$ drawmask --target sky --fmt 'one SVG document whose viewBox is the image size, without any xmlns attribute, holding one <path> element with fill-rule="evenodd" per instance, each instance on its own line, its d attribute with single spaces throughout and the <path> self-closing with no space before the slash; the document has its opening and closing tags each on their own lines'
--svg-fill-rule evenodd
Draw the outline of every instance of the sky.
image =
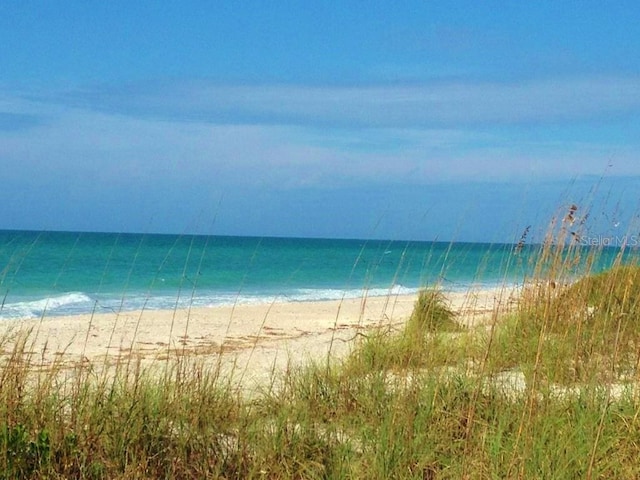
<svg viewBox="0 0 640 480">
<path fill-rule="evenodd" d="M 0 229 L 96 231 L 502 242 L 517 239 L 528 224 L 541 235 L 555 215 L 574 204 L 600 218 L 594 230 L 635 232 L 640 185 L 640 4 L 632 1 L 499 2 L 455 1 L 198 2 L 90 1 L 43 2 L 6 0 L 0 3 Z"/>
</svg>

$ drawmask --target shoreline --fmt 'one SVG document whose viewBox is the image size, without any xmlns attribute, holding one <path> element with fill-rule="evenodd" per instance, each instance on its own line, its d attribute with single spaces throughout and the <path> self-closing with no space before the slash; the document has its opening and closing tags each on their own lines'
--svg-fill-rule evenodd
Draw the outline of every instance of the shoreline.
<svg viewBox="0 0 640 480">
<path fill-rule="evenodd" d="M 272 372 L 309 359 L 319 359 L 345 355 L 353 345 L 353 341 L 362 330 L 378 326 L 400 327 L 412 313 L 417 294 L 411 295 L 391 295 L 308 302 L 275 302 L 268 304 L 239 304 L 234 306 L 204 307 L 170 310 L 155 310 L 45 317 L 37 320 L 6 320 L 0 323 L 0 338 L 5 338 L 1 352 L 8 354 L 13 344 L 10 339 L 13 333 L 30 331 L 25 351 L 33 354 L 33 360 L 43 366 L 57 365 L 74 366 L 79 362 L 108 367 L 123 361 L 140 361 L 145 365 L 187 357 L 220 366 L 226 371 L 237 374 L 246 381 L 251 378 L 259 382 L 269 377 Z M 465 292 L 443 292 L 463 325 L 472 326 L 487 320 L 498 305 L 506 304 L 508 289 L 504 287 Z"/>
</svg>

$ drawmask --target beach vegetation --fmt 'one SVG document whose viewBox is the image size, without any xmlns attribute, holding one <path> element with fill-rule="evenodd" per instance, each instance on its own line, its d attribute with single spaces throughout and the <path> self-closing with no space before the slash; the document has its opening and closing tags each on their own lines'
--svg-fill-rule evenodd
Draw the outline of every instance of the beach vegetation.
<svg viewBox="0 0 640 480">
<path fill-rule="evenodd" d="M 249 391 L 235 382 L 215 364 L 194 356 L 177 355 L 149 367 L 131 355 L 112 364 L 56 361 L 48 364 L 29 342 L 29 332 L 14 332 L 0 340 L 0 479 L 64 479 L 323 478 L 396 478 L 419 479 L 497 478 L 640 478 L 640 381 L 640 267 L 621 255 L 607 271 L 594 271 L 599 251 L 574 244 L 562 223 L 542 245 L 513 306 L 488 312 L 478 324 L 464 324 L 438 289 L 426 289 L 418 295 L 413 313 L 403 325 L 383 325 L 360 334 L 347 357 L 319 359 L 272 372 L 271 381 Z M 576 222 L 576 208 L 567 213 Z M 516 250 L 511 261 L 520 261 Z"/>
</svg>

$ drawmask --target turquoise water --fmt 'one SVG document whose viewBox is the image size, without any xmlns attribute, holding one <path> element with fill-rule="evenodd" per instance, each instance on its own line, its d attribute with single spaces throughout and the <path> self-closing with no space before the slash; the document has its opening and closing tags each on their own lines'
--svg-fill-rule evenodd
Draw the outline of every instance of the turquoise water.
<svg viewBox="0 0 640 480">
<path fill-rule="evenodd" d="M 3 300 L 0 318 L 29 318 L 52 315 L 144 309 L 172 309 L 178 307 L 267 302 L 275 300 L 320 300 L 414 292 L 423 286 L 436 283 L 449 290 L 465 290 L 474 285 L 490 286 L 521 281 L 535 247 L 527 247 L 517 256 L 513 256 L 514 245 L 457 243 L 197 236 L 0 231 L 0 295 Z"/>
</svg>

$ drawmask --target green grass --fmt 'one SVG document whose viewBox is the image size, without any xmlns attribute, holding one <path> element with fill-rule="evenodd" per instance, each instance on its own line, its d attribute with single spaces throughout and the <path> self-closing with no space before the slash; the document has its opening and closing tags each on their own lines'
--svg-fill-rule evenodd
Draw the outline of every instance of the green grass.
<svg viewBox="0 0 640 480">
<path fill-rule="evenodd" d="M 396 332 L 386 326 L 368 333 L 366 342 L 362 343 L 346 362 L 348 368 L 355 372 L 366 372 L 384 369 L 405 370 L 411 368 L 442 366 L 461 361 L 460 355 L 465 347 L 473 348 L 474 337 L 465 333 L 463 328 L 455 321 L 455 314 L 448 306 L 444 294 L 438 290 L 425 289 L 420 292 L 412 313 L 401 331 Z"/>
<path fill-rule="evenodd" d="M 626 384 L 631 387 L 637 382 L 640 345 L 640 268 L 629 265 L 614 267 L 611 271 L 583 278 L 564 287 L 554 283 L 578 262 L 550 248 L 540 251 L 546 273 L 525 290 L 517 307 L 505 315 L 495 315 L 491 324 L 461 328 L 442 294 L 428 289 L 420 294 L 413 313 L 402 329 L 381 328 L 367 332 L 342 361 L 311 363 L 274 374 L 274 383 L 248 397 L 215 371 L 184 356 L 166 365 L 166 371 L 146 370 L 136 363 L 124 363 L 105 374 L 84 363 L 71 369 L 60 364 L 43 368 L 27 347 L 29 338 L 0 342 L 4 354 L 0 358 L 0 478 L 94 479 L 295 478 L 303 479 L 354 478 L 460 479 L 465 478 L 640 478 L 640 400 L 637 395 L 614 393 Z"/>
</svg>

